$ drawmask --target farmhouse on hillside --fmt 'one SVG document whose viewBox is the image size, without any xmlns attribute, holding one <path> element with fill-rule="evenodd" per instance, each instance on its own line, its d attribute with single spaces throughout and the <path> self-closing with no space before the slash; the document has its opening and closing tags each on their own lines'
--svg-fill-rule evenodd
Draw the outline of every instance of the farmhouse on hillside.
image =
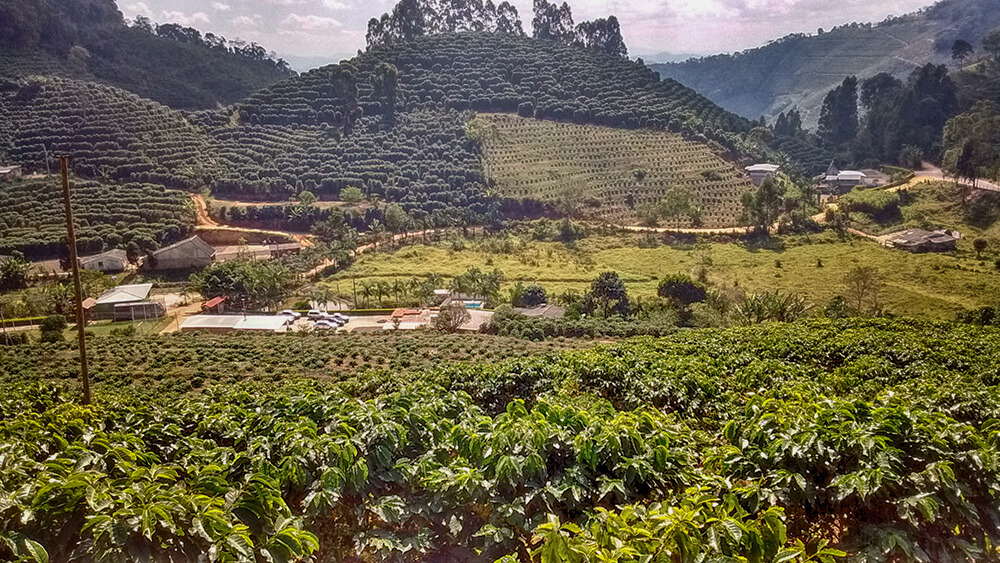
<svg viewBox="0 0 1000 563">
<path fill-rule="evenodd" d="M 213 247 L 197 236 L 193 236 L 153 252 L 149 256 L 145 263 L 146 268 L 153 270 L 178 270 L 198 268 L 203 268 L 211 265 L 215 259 L 216 251 Z"/>
<path fill-rule="evenodd" d="M 22 171 L 21 166 L 15 165 L 11 165 L 9 166 L 0 166 L 0 180 L 12 180 L 17 179 L 22 177 Z"/>
<path fill-rule="evenodd" d="M 780 165 L 768 164 L 756 164 L 744 168 L 748 173 L 751 180 L 755 186 L 760 186 L 768 175 L 775 176 L 780 169 Z"/>
<path fill-rule="evenodd" d="M 957 241 L 962 237 L 958 231 L 948 230 L 929 231 L 921 229 L 912 229 L 891 235 L 887 239 L 888 244 L 895 248 L 913 253 L 932 252 L 947 252 L 956 250 Z"/>
<path fill-rule="evenodd" d="M 128 264 L 127 253 L 123 250 L 115 249 L 96 255 L 79 258 L 79 264 L 82 269 L 102 272 L 107 273 L 115 273 L 124 271 Z"/>
<path fill-rule="evenodd" d="M 860 171 L 848 170 L 840 170 L 833 161 L 830 165 L 823 179 L 823 185 L 830 190 L 839 193 L 845 193 L 853 188 L 857 186 L 864 185 L 867 178 L 866 174 Z"/>
</svg>

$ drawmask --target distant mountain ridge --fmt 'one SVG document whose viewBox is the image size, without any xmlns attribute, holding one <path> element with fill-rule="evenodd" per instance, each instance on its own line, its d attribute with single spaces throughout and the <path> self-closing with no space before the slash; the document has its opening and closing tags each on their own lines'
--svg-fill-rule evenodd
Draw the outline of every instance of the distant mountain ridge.
<svg viewBox="0 0 1000 563">
<path fill-rule="evenodd" d="M 295 74 L 285 63 L 272 57 L 258 45 L 226 41 L 222 38 L 173 24 L 155 27 L 147 20 L 141 25 L 127 25 L 114 0 L 0 0 L 0 77 L 17 78 L 33 75 L 57 76 L 102 83 L 124 89 L 174 108 L 187 110 L 210 109 L 234 103 L 257 91 Z"/>
<path fill-rule="evenodd" d="M 938 64 L 951 62 L 951 46 L 956 39 L 964 39 L 978 48 L 982 34 L 1000 25 L 1000 0 L 945 0 L 914 13 L 889 19 L 877 24 L 848 24 L 818 35 L 793 34 L 758 48 L 729 55 L 718 55 L 675 63 L 651 65 L 662 77 L 674 79 L 694 89 L 729 111 L 754 119 L 762 115 L 770 120 L 782 112 L 798 108 L 807 127 L 815 127 L 824 95 L 850 74 L 863 79 L 884 71 L 901 77 L 929 61 Z"/>
</svg>

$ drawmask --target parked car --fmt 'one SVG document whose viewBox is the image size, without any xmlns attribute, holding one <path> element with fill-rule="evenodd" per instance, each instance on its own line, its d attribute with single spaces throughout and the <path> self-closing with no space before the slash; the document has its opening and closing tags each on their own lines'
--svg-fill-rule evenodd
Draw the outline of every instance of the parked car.
<svg viewBox="0 0 1000 563">
<path fill-rule="evenodd" d="M 332 315 L 328 314 L 324 314 L 317 319 L 316 322 L 326 322 L 334 324 L 341 326 L 347 322 Z"/>
<path fill-rule="evenodd" d="M 300 318 L 301 314 L 296 312 L 292 310 L 284 310 L 277 314 L 284 316 L 287 316 L 291 317 L 296 320 Z"/>
<path fill-rule="evenodd" d="M 320 320 L 313 325 L 314 330 L 336 330 L 340 326 L 330 321 Z"/>
<path fill-rule="evenodd" d="M 334 312 L 336 313 L 333 313 L 333 317 L 341 320 L 345 322 L 345 323 L 349 321 L 350 320 L 350 316 L 338 312 Z"/>
<path fill-rule="evenodd" d="M 326 314 L 324 311 L 316 310 L 312 310 L 308 311 L 307 316 L 310 319 L 315 320 L 322 317 L 322 316 Z"/>
</svg>

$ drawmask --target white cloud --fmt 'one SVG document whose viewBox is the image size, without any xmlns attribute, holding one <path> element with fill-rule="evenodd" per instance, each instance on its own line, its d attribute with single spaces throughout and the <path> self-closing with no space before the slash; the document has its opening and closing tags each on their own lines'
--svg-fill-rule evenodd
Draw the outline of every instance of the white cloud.
<svg viewBox="0 0 1000 563">
<path fill-rule="evenodd" d="M 148 17 L 152 17 L 153 13 L 151 9 L 143 2 L 138 2 L 138 3 L 125 6 L 126 10 L 131 13 L 137 15 L 142 15 Z"/>
<path fill-rule="evenodd" d="M 212 5 L 213 9 L 217 11 L 223 12 L 231 10 L 231 6 L 220 2 L 213 2 Z"/>
<path fill-rule="evenodd" d="M 241 28 L 255 28 L 259 26 L 260 20 L 260 16 L 251 17 L 249 16 L 240 16 L 231 20 L 231 24 L 236 27 Z"/>
<path fill-rule="evenodd" d="M 189 15 L 187 13 L 179 11 L 168 11 L 164 10 L 161 15 L 164 20 L 168 22 L 172 22 L 187 26 L 191 26 L 197 24 L 207 24 L 211 21 L 209 16 L 204 12 L 196 12 Z"/>
<path fill-rule="evenodd" d="M 348 5 L 338 0 L 322 0 L 323 6 L 329 9 L 334 10 L 345 10 L 349 8 Z"/>
<path fill-rule="evenodd" d="M 290 27 L 297 31 L 310 32 L 320 32 L 339 31 L 343 28 L 343 24 L 339 21 L 333 18 L 313 15 L 301 15 L 293 13 L 282 21 L 281 26 L 286 27 Z"/>
</svg>

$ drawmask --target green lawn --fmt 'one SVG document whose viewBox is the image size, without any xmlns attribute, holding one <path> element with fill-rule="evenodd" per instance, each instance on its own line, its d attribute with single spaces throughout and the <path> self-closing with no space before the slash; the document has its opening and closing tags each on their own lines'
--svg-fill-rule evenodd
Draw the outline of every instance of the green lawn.
<svg viewBox="0 0 1000 563">
<path fill-rule="evenodd" d="M 495 253 L 496 243 L 477 241 L 412 246 L 364 257 L 351 267 L 326 281 L 328 286 L 349 298 L 353 279 L 360 283 L 439 274 L 449 278 L 475 266 L 485 270 L 496 268 L 504 273 L 508 287 L 516 281 L 541 283 L 552 295 L 568 289 L 584 290 L 600 272 L 611 270 L 619 272 L 633 296 L 654 297 L 659 278 L 676 273 L 696 274 L 704 267 L 709 282 L 715 285 L 728 284 L 756 292 L 774 289 L 801 294 L 820 306 L 842 292 L 844 275 L 855 266 L 875 266 L 884 274 L 883 300 L 890 312 L 910 317 L 936 319 L 952 319 L 957 311 L 993 303 L 1000 287 L 1000 275 L 990 262 L 979 262 L 971 252 L 961 252 L 956 256 L 932 254 L 912 255 L 860 240 L 839 241 L 832 232 L 814 236 L 784 239 L 785 250 L 750 250 L 736 243 L 701 243 L 692 247 L 671 247 L 639 248 L 640 236 L 591 237 L 578 242 L 575 248 L 552 242 L 511 243 L 511 252 Z"/>
</svg>

